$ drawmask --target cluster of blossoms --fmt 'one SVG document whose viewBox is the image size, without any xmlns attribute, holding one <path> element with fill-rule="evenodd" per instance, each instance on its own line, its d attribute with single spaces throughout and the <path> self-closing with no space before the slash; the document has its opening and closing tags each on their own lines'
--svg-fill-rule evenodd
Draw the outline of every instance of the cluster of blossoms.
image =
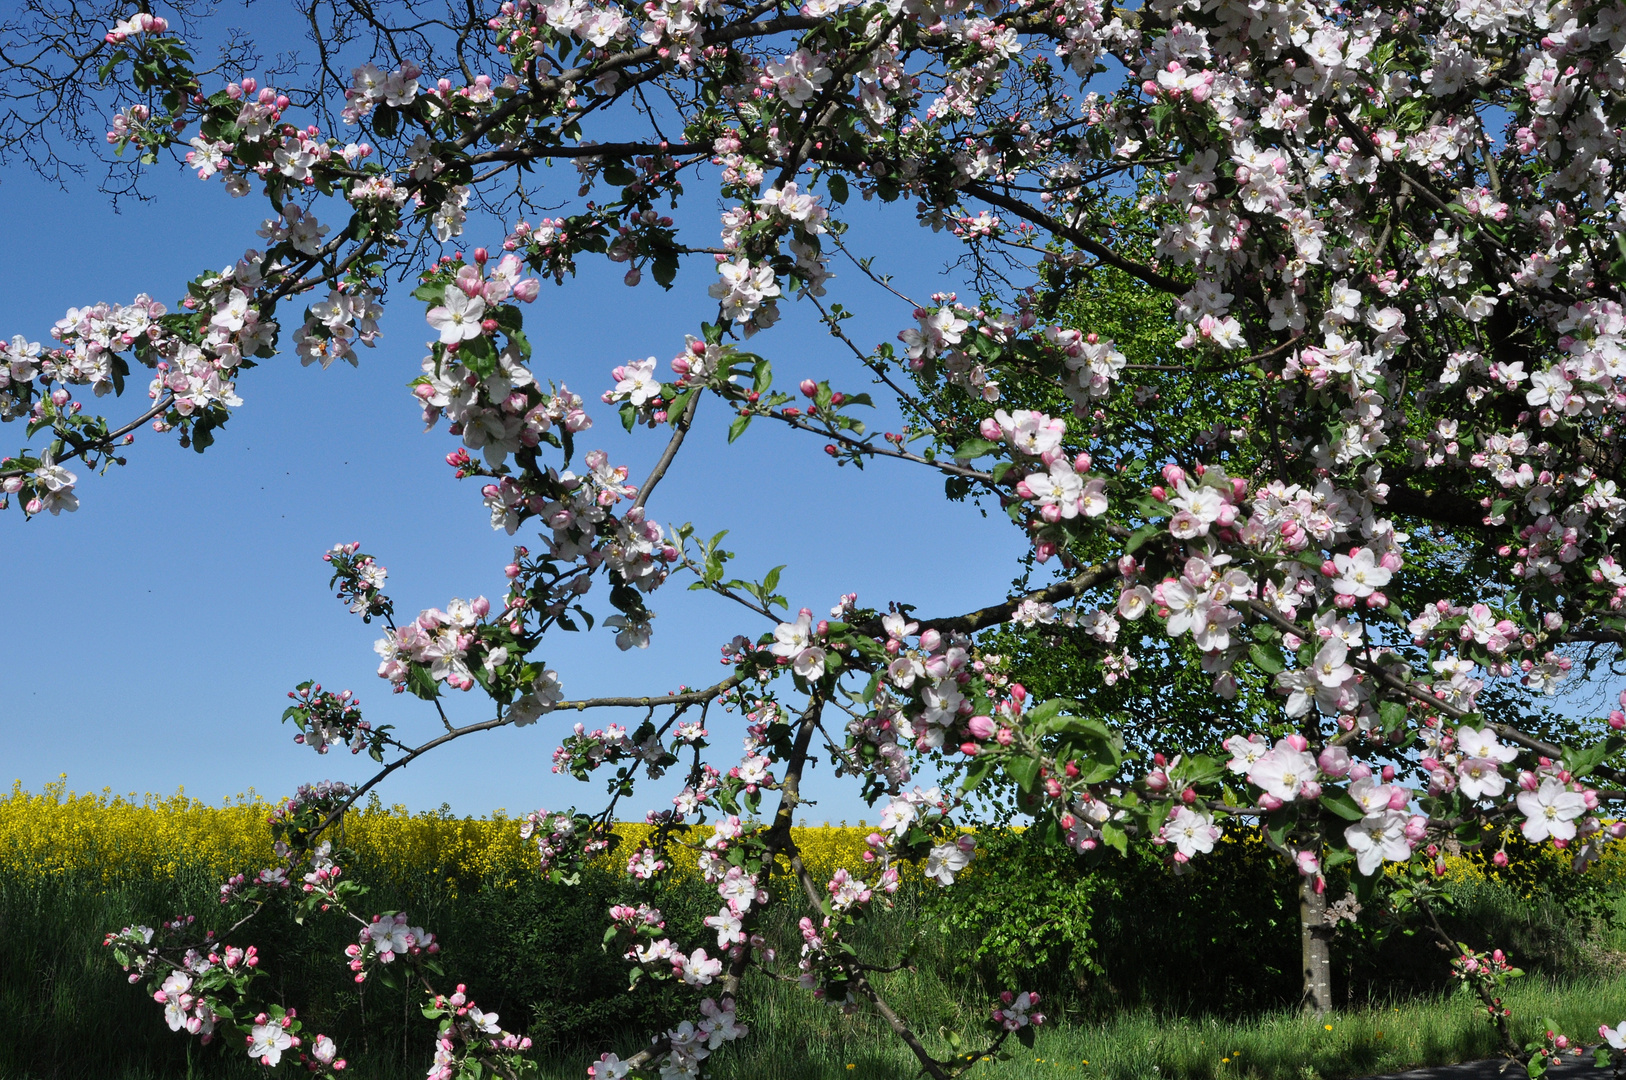
<svg viewBox="0 0 1626 1080">
<path fill-rule="evenodd" d="M 334 745 L 348 748 L 353 755 L 375 744 L 381 733 L 375 733 L 370 723 L 361 718 L 359 701 L 348 689 L 337 693 L 322 690 L 320 684 L 305 683 L 287 694 L 295 703 L 286 711 L 284 719 L 293 719 L 301 731 L 293 738 L 296 743 L 307 745 L 320 754 L 325 754 Z"/>
<path fill-rule="evenodd" d="M 538 810 L 527 815 L 520 825 L 521 839 L 534 839 L 538 850 L 541 870 L 545 873 L 568 872 L 586 858 L 608 849 L 611 841 L 603 830 L 577 816 Z"/>
<path fill-rule="evenodd" d="M 323 560 L 332 565 L 334 570 L 333 585 L 339 600 L 348 604 L 350 612 L 360 615 L 364 621 L 391 614 L 393 607 L 388 597 L 381 592 L 389 572 L 372 557 L 361 553 L 359 541 L 346 544 L 338 544 L 323 554 Z"/>
<path fill-rule="evenodd" d="M 435 1053 L 427 1076 L 428 1080 L 448 1080 L 472 1073 L 477 1076 L 487 1066 L 498 1072 L 507 1071 L 503 1066 L 519 1060 L 518 1055 L 531 1048 L 532 1039 L 502 1030 L 498 1013 L 483 1010 L 470 998 L 465 984 L 458 984 L 452 995 L 435 995 L 424 1010 L 427 1017 L 440 1020 Z M 483 1067 L 478 1059 L 487 1059 L 488 1065 Z"/>
<path fill-rule="evenodd" d="M 301 829 L 314 818 L 325 815 L 347 802 L 353 796 L 353 789 L 345 782 L 324 780 L 317 783 L 300 785 L 294 795 L 278 804 L 268 820 L 275 836 L 289 830 Z"/>
<path fill-rule="evenodd" d="M 217 1017 L 208 1000 L 193 993 L 193 976 L 182 970 L 175 970 L 165 977 L 159 989 L 153 992 L 153 1000 L 164 1006 L 166 1023 L 172 1031 L 186 1030 L 190 1035 L 200 1036 L 200 1041 L 206 1044 L 212 1039 Z"/>
<path fill-rule="evenodd" d="M 331 289 L 325 299 L 309 306 L 305 323 L 294 332 L 292 344 L 303 365 L 318 363 L 326 369 L 334 360 L 344 360 L 355 366 L 359 363 L 352 344 L 356 341 L 373 348 L 379 335 L 377 320 L 383 313 L 375 292 L 365 285 Z"/>
<path fill-rule="evenodd" d="M 397 693 L 405 689 L 414 665 L 427 672 L 430 679 L 466 691 L 473 687 L 474 679 L 469 667 L 471 651 L 479 640 L 477 630 L 492 608 L 483 596 L 471 601 L 453 599 L 444 610 L 436 608 L 422 611 L 416 620 L 397 629 L 389 629 L 374 647 L 381 660 L 378 670 L 379 677 L 388 680 Z"/>
<path fill-rule="evenodd" d="M 666 1032 L 663 1040 L 668 1048 L 660 1059 L 660 1074 L 664 1077 L 695 1077 L 700 1075 L 701 1063 L 714 1051 L 731 1042 L 749 1034 L 749 1027 L 737 1021 L 734 999 L 727 997 L 718 1000 L 708 997 L 699 1002 L 700 1019 L 698 1023 L 686 1020 Z M 623 1080 L 631 1074 L 634 1066 L 613 1053 L 605 1053 L 586 1070 L 591 1080 Z"/>
<path fill-rule="evenodd" d="M 642 764 L 651 779 L 658 778 L 674 759 L 662 744 L 659 733 L 651 728 L 641 740 L 635 741 L 620 725 L 610 724 L 604 729 L 587 730 L 579 721 L 554 753 L 552 771 L 556 773 L 569 773 L 580 778 L 602 766 L 628 760 Z"/>
<path fill-rule="evenodd" d="M 131 926 L 107 935 L 104 944 L 113 949 L 115 958 L 132 984 L 147 978 L 152 999 L 164 1007 L 165 1021 L 171 1030 L 198 1037 L 203 1044 L 211 1043 L 223 1023 L 228 1023 L 232 1012 L 223 1003 L 223 995 L 231 991 L 240 996 L 256 975 L 260 959 L 256 947 L 220 946 L 209 933 L 200 947 L 177 944 L 196 920 L 190 915 L 163 924 L 160 933 L 147 926 Z"/>
<path fill-rule="evenodd" d="M 374 915 L 371 922 L 359 931 L 357 943 L 346 947 L 350 970 L 356 973 L 355 980 L 360 983 L 366 979 L 365 968 L 370 961 L 388 965 L 398 959 L 412 961 L 423 955 L 434 955 L 441 950 L 433 934 L 420 927 L 412 926 L 407 915 L 403 912 L 383 915 Z"/>
<path fill-rule="evenodd" d="M 1081 474 L 1086 473 L 1093 462 L 1089 454 L 1081 453 L 1069 461 L 1059 450 L 1064 428 L 1061 421 L 1052 421 L 1041 414 L 1037 417 L 1023 416 L 1021 409 L 1013 416 L 1000 410 L 992 420 L 984 422 L 984 433 L 1013 438 L 1025 428 L 1034 437 L 1025 440 L 1024 453 L 1034 453 L 1047 467 L 1047 471 L 1030 473 L 1017 483 L 1016 492 L 1022 499 L 1037 504 L 1040 519 L 1046 524 L 1053 525 L 1064 519 L 1099 516 L 1108 510 L 1104 479 L 1099 477 L 1086 479 Z"/>
<path fill-rule="evenodd" d="M 1000 1006 L 993 1010 L 992 1019 L 1006 1030 L 1013 1032 L 1030 1025 L 1037 1027 L 1045 1023 L 1046 1017 L 1041 1013 L 1035 1012 L 1040 1000 L 1040 995 L 1036 992 L 1024 992 L 1017 994 L 1005 990 L 1000 997 Z"/>
<path fill-rule="evenodd" d="M 353 69 L 351 88 L 345 92 L 346 105 L 342 119 L 349 124 L 355 124 L 371 113 L 376 106 L 381 104 L 400 109 L 411 104 L 418 94 L 421 70 L 411 63 L 407 62 L 387 74 L 372 64 L 363 64 Z"/>
</svg>

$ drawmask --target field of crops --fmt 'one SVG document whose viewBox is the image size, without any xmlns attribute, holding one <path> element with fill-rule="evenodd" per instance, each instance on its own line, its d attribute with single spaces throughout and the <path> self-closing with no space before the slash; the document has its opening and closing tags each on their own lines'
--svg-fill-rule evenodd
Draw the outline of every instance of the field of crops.
<svg viewBox="0 0 1626 1080">
<path fill-rule="evenodd" d="M 183 870 L 225 877 L 274 863 L 269 817 L 276 805 L 250 792 L 213 807 L 179 793 L 171 796 L 71 792 L 64 777 L 38 794 L 26 792 L 18 781 L 0 804 L 0 873 L 11 875 L 96 875 L 107 883 L 176 875 Z M 530 872 L 535 862 L 535 846 L 520 838 L 519 820 L 505 817 L 459 818 L 447 811 L 411 814 L 402 806 L 384 807 L 376 798 L 347 815 L 335 840 L 393 883 L 430 878 L 455 885 L 512 878 Z M 792 830 L 805 862 L 817 873 L 827 873 L 839 865 L 860 866 L 868 827 L 824 825 Z M 640 823 L 617 824 L 623 851 L 640 847 L 652 829 Z M 702 838 L 710 831 L 700 826 L 695 835 Z M 608 869 L 616 860 L 606 857 L 601 863 Z M 686 869 L 680 853 L 676 869 Z"/>
</svg>

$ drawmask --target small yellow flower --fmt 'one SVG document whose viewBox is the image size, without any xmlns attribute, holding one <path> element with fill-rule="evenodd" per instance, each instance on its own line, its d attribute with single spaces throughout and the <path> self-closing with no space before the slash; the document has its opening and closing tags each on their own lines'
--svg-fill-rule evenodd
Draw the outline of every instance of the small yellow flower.
<svg viewBox="0 0 1626 1080">
<path fill-rule="evenodd" d="M 1324 1024 L 1324 1029 L 1328 1031 L 1333 1030 L 1333 1024 Z"/>
<path fill-rule="evenodd" d="M 856 1067 L 854 1063 L 849 1063 L 845 1066 L 848 1070 L 852 1070 Z"/>
</svg>

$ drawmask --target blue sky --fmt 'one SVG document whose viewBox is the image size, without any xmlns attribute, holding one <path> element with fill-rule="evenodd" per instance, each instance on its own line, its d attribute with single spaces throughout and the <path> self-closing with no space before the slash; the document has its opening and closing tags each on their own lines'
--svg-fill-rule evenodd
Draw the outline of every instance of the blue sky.
<svg viewBox="0 0 1626 1080">
<path fill-rule="evenodd" d="M 365 777 L 365 760 L 299 748 L 279 720 L 288 688 L 306 678 L 356 690 L 370 719 L 422 736 L 438 725 L 426 704 L 392 695 L 373 673 L 375 629 L 350 616 L 330 595 L 321 552 L 336 542 L 358 540 L 387 567 L 398 612 L 409 614 L 457 596 L 499 595 L 513 539 L 491 530 L 475 485 L 456 482 L 442 459 L 458 442 L 442 429 L 426 434 L 405 384 L 416 375 L 428 335 L 422 305 L 397 288 L 387 300 L 382 339 L 357 368 L 309 369 L 281 356 L 238 380 L 244 404 L 205 455 L 179 449 L 171 436 L 139 435 L 127 467 L 81 481 L 78 513 L 26 522 L 14 509 L 0 518 L 13 599 L 0 644 L 9 659 L 0 776 L 34 790 L 63 772 L 76 790 L 186 792 L 211 801 L 252 788 L 272 796 L 307 780 Z M 650 507 L 662 523 L 693 521 L 704 536 L 726 528 L 742 573 L 787 563 L 781 587 L 793 605 L 824 609 L 853 589 L 867 605 L 900 599 L 931 613 L 971 609 L 1004 596 L 1023 544 L 1008 522 L 944 500 L 940 482 L 917 468 L 881 463 L 862 473 L 832 466 L 817 439 L 759 425 L 728 448 L 725 410 L 714 400 L 702 403 L 695 430 Z M 9 225 L 0 246 L 0 334 L 42 341 L 68 306 L 129 301 L 142 290 L 171 305 L 199 270 L 226 265 L 252 244 L 265 204 L 160 165 L 147 185 L 153 200 L 113 209 L 91 182 L 62 193 L 17 168 L 0 175 Z M 612 410 L 597 401 L 615 364 L 654 354 L 665 364 L 713 307 L 704 265 L 688 266 L 672 292 L 620 284 L 621 269 L 590 261 L 562 289 L 547 285 L 527 316 L 538 378 L 562 380 L 586 398 L 596 423 L 578 449 L 605 448 L 639 480 L 664 446 L 665 432 L 623 432 Z M 760 634 L 763 620 L 674 579 L 654 597 L 656 637 L 648 651 L 618 652 L 609 633 L 561 634 L 541 655 L 562 673 L 567 694 L 654 693 L 719 677 L 718 647 L 736 633 Z M 550 775 L 550 755 L 571 719 L 476 736 L 444 748 L 386 781 L 381 797 L 419 810 L 449 803 L 458 814 L 599 805 L 603 788 Z M 916 227 L 906 207 L 856 207 L 849 242 L 915 297 L 957 284 L 942 272 L 954 242 Z M 754 341 L 787 387 L 810 375 L 850 391 L 871 390 L 865 372 L 806 314 L 789 304 L 785 321 Z M 847 326 L 861 345 L 890 339 L 910 320 L 909 310 L 838 261 L 830 297 L 861 313 Z M 825 769 L 812 785 L 812 819 L 875 816 Z M 147 396 L 135 378 L 124 399 L 99 402 L 113 420 L 139 414 Z M 711 229 L 716 197 L 694 183 L 685 219 Z M 733 718 L 711 725 L 719 755 L 731 755 L 741 728 Z M 501 226 L 471 219 L 466 246 L 500 243 Z M 453 719 L 483 718 L 475 699 L 454 697 Z M 0 429 L 6 453 L 25 443 L 16 424 Z"/>
</svg>

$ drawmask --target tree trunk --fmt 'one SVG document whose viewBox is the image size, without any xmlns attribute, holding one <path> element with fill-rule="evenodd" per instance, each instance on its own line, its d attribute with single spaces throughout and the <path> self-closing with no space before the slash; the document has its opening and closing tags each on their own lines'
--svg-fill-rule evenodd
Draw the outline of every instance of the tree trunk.
<svg viewBox="0 0 1626 1080">
<path fill-rule="evenodd" d="M 1300 887 L 1300 911 L 1303 979 L 1302 1008 L 1306 1013 L 1319 1016 L 1330 1010 L 1332 1003 L 1330 950 L 1329 946 L 1330 928 L 1324 918 L 1327 907 L 1324 893 L 1315 891 L 1316 879 L 1312 877 L 1302 877 Z"/>
</svg>

